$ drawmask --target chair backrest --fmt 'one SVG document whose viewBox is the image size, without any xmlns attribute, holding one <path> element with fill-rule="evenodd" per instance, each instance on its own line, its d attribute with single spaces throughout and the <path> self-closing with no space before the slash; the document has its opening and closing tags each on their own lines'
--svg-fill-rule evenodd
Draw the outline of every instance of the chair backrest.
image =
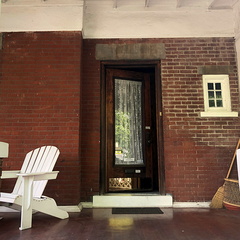
<svg viewBox="0 0 240 240">
<path fill-rule="evenodd" d="M 50 172 L 52 171 L 54 167 L 60 152 L 58 148 L 54 146 L 44 146 L 39 148 L 38 148 L 29 152 L 26 156 L 23 163 L 20 173 L 27 173 Z M 34 182 L 33 191 L 33 196 L 38 198 L 42 196 L 43 192 L 48 181 L 49 180 L 44 180 L 40 181 L 36 181 Z M 20 177 L 19 177 L 16 182 L 15 186 L 12 193 L 14 194 L 21 195 L 23 194 L 22 178 Z"/>
</svg>

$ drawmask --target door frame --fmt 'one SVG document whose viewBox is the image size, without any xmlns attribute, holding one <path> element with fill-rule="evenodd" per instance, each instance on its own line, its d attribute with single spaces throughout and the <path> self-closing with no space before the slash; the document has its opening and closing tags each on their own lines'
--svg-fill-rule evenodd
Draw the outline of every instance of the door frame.
<svg viewBox="0 0 240 240">
<path fill-rule="evenodd" d="M 106 145 L 106 87 L 106 69 L 109 68 L 122 69 L 126 69 L 130 70 L 133 69 L 146 68 L 150 68 L 154 69 L 155 79 L 155 86 L 156 122 L 157 153 L 158 175 L 158 191 L 160 195 L 165 195 L 165 166 L 164 159 L 163 128 L 162 105 L 162 95 L 161 80 L 160 61 L 102 61 L 101 64 L 101 99 L 100 112 L 101 110 L 100 119 L 100 194 L 103 195 L 107 192 L 105 191 L 107 182 L 106 175 L 106 158 L 107 154 Z"/>
</svg>

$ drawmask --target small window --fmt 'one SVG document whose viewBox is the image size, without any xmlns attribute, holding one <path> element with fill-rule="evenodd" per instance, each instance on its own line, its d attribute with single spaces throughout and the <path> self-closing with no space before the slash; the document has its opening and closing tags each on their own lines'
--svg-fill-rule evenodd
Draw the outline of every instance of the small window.
<svg viewBox="0 0 240 240">
<path fill-rule="evenodd" d="M 201 112 L 201 116 L 204 117 L 238 117 L 238 113 L 236 112 L 232 112 L 231 109 L 231 100 L 230 95 L 229 80 L 229 76 L 227 75 L 203 75 L 203 79 L 204 101 L 204 112 Z"/>
</svg>

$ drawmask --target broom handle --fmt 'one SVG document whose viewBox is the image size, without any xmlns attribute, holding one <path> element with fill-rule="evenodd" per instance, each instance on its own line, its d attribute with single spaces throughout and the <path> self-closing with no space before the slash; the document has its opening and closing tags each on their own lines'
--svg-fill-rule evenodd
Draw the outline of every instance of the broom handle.
<svg viewBox="0 0 240 240">
<path fill-rule="evenodd" d="M 239 139 L 234 153 L 230 166 L 227 174 L 226 179 L 228 179 L 232 169 L 234 161 L 236 156 L 236 152 L 239 147 L 240 143 L 240 139 Z"/>
</svg>

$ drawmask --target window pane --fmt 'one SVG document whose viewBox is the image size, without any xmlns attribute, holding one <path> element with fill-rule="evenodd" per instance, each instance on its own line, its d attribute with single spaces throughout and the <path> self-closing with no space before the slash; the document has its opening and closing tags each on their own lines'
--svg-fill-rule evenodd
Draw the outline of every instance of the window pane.
<svg viewBox="0 0 240 240">
<path fill-rule="evenodd" d="M 213 90 L 214 89 L 213 84 L 214 83 L 208 83 L 208 88 L 209 90 Z"/>
<path fill-rule="evenodd" d="M 213 100 L 209 100 L 209 107 L 215 107 L 215 101 Z"/>
<path fill-rule="evenodd" d="M 217 103 L 217 107 L 223 107 L 222 100 L 217 100 L 216 103 Z"/>
<path fill-rule="evenodd" d="M 215 86 L 216 91 L 217 90 L 221 90 L 221 83 L 216 83 Z"/>
<path fill-rule="evenodd" d="M 209 107 L 213 107 L 211 108 L 218 107 L 223 107 L 222 94 L 221 87 L 221 83 L 208 83 L 208 97 Z"/>
<path fill-rule="evenodd" d="M 216 98 L 219 98 L 217 99 L 222 98 L 222 92 L 220 91 L 216 91 Z"/>
<path fill-rule="evenodd" d="M 210 99 L 214 98 L 214 91 L 208 91 L 208 98 Z"/>
</svg>

